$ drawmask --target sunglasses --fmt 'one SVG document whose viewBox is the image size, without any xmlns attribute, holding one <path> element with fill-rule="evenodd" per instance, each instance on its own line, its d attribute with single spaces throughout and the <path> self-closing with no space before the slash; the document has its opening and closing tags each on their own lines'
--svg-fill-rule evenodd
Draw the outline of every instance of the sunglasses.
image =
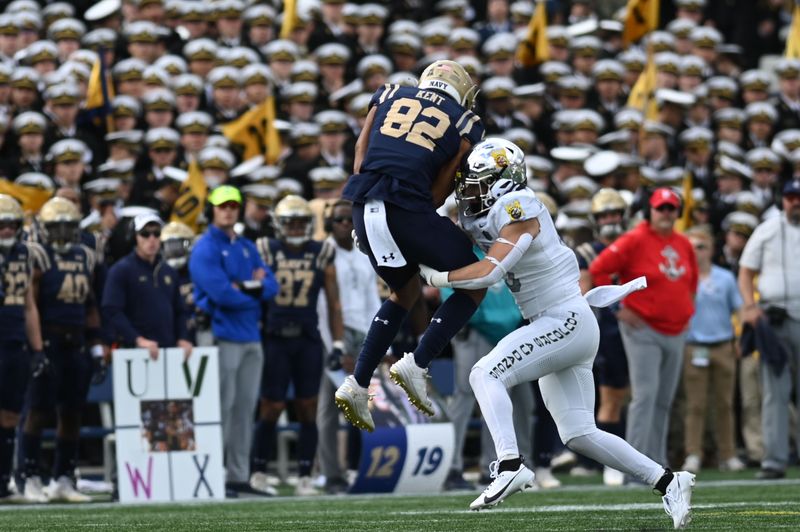
<svg viewBox="0 0 800 532">
<path fill-rule="evenodd" d="M 218 209 L 229 210 L 235 210 L 239 209 L 239 203 L 234 201 L 230 201 L 222 203 L 216 206 Z"/>
<path fill-rule="evenodd" d="M 350 217 L 341 216 L 339 217 L 335 217 L 332 219 L 334 223 L 344 223 L 346 222 L 352 224 L 352 218 Z"/>
<path fill-rule="evenodd" d="M 143 230 L 138 233 L 138 235 L 144 239 L 147 239 L 152 237 L 159 238 L 160 238 L 161 234 L 161 230 Z"/>
<path fill-rule="evenodd" d="M 670 204 L 664 204 L 662 205 L 657 207 L 654 209 L 662 213 L 667 212 L 676 212 L 677 208 L 674 206 Z"/>
</svg>

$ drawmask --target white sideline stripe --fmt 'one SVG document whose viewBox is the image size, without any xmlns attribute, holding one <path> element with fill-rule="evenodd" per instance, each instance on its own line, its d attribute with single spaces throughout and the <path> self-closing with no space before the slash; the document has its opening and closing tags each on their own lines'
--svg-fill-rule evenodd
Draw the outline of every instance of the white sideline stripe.
<svg viewBox="0 0 800 532">
<path fill-rule="evenodd" d="M 311 497 L 261 497 L 257 496 L 235 499 L 169 502 L 122 504 L 118 502 L 105 502 L 78 504 L 59 503 L 53 504 L 0 504 L 0 512 L 27 509 L 34 509 L 38 511 L 61 511 L 66 509 L 91 511 L 98 509 L 160 507 L 171 506 L 188 506 L 214 504 L 232 505 L 253 503 L 266 504 L 282 504 L 287 502 L 312 504 L 317 501 L 334 501 L 345 503 L 379 499 L 389 499 L 394 500 L 406 498 L 435 497 L 439 498 L 465 496 L 474 492 L 458 491 L 451 492 L 408 494 L 362 494 L 350 496 L 334 495 L 323 495 Z M 519 508 L 493 508 L 490 512 L 515 511 L 545 511 L 541 508 L 570 508 L 562 511 L 589 510 L 612 510 L 619 508 L 634 510 L 641 505 L 643 509 L 663 507 L 660 503 L 632 503 L 624 505 L 560 505 Z M 769 486 L 800 486 L 800 479 L 756 480 L 741 480 L 697 481 L 695 489 L 707 487 Z M 597 492 L 604 493 L 631 489 L 638 490 L 648 490 L 648 486 L 636 485 L 617 487 L 609 487 L 601 485 L 582 485 L 580 486 L 568 486 L 545 490 L 526 490 L 525 493 L 554 494 L 568 492 Z M 738 502 L 693 505 L 693 508 L 704 508 L 746 506 L 758 506 L 756 507 L 799 505 L 796 501 L 773 501 L 760 503 Z M 452 510 L 444 509 L 440 511 L 420 511 L 419 514 L 442 513 L 461 513 L 468 510 Z M 370 512 L 348 509 L 341 512 L 354 514 Z M 400 514 L 402 511 L 388 513 Z M 333 511 L 327 509 L 321 513 Z"/>
</svg>

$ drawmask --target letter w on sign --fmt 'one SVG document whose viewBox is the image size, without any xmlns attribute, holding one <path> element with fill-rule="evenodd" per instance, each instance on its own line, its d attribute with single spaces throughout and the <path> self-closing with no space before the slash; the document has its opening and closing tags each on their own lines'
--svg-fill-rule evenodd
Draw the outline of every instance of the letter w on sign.
<svg viewBox="0 0 800 532">
<path fill-rule="evenodd" d="M 151 497 L 152 485 L 152 472 L 153 458 L 148 456 L 147 477 L 147 481 L 145 482 L 139 469 L 134 466 L 132 469 L 130 464 L 126 462 L 126 467 L 132 487 L 135 498 L 139 498 L 139 486 L 141 485 L 143 494 L 148 501 Z"/>
<path fill-rule="evenodd" d="M 192 397 L 197 397 L 200 393 L 209 356 L 205 355 L 201 357 L 197 373 L 196 378 L 192 379 L 191 371 L 187 360 L 183 364 L 183 373 L 187 388 Z"/>
</svg>

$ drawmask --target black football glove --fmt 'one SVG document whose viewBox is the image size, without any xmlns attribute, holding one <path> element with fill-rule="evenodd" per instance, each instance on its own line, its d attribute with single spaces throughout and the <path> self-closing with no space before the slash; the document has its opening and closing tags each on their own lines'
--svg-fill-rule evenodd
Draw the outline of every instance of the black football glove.
<svg viewBox="0 0 800 532">
<path fill-rule="evenodd" d="M 342 369 L 342 357 L 344 356 L 344 352 L 343 345 L 341 341 L 333 341 L 333 347 L 327 358 L 327 367 L 332 371 L 337 371 Z"/>
<path fill-rule="evenodd" d="M 259 300 L 261 299 L 262 289 L 262 282 L 259 280 L 248 280 L 241 283 L 240 286 L 241 291 L 246 294 Z"/>
<path fill-rule="evenodd" d="M 31 376 L 35 379 L 50 371 L 50 363 L 44 351 L 33 351 L 31 359 Z"/>
</svg>

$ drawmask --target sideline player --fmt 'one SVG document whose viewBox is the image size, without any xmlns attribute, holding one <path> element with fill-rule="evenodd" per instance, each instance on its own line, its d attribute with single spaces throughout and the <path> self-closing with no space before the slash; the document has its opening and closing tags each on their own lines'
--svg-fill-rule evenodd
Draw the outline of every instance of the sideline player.
<svg viewBox="0 0 800 532">
<path fill-rule="evenodd" d="M 256 241 L 256 246 L 263 260 L 273 271 L 280 288 L 267 310 L 264 342 L 265 360 L 262 381 L 261 418 L 255 430 L 253 470 L 250 482 L 252 488 L 267 494 L 273 494 L 265 475 L 267 463 L 276 440 L 276 422 L 286 406 L 288 387 L 291 381 L 294 387 L 294 410 L 300 424 L 298 440 L 298 461 L 299 477 L 295 495 L 313 495 L 317 493 L 312 484 L 311 471 L 318 444 L 317 413 L 317 401 L 323 373 L 323 346 L 318 327 L 317 305 L 320 289 L 324 289 L 328 308 L 329 325 L 333 341 L 333 357 L 342 358 L 344 347 L 344 332 L 336 271 L 334 264 L 335 248 L 330 241 L 321 242 L 312 240 L 313 228 L 313 214 L 306 199 L 290 194 L 277 204 L 273 213 L 277 239 L 261 238 Z"/>
<path fill-rule="evenodd" d="M 77 491 L 74 484 L 74 473 L 77 462 L 81 413 L 88 392 L 92 370 L 92 358 L 86 347 L 87 340 L 96 354 L 102 355 L 100 332 L 100 317 L 93 289 L 96 258 L 93 250 L 81 243 L 79 224 L 81 217 L 76 205 L 64 198 L 56 197 L 44 203 L 39 214 L 41 225 L 41 252 L 35 254 L 35 269 L 33 287 L 41 318 L 41 326 L 48 369 L 32 377 L 28 391 L 28 411 L 22 433 L 21 442 L 24 457 L 25 499 L 31 502 L 64 501 L 69 502 L 89 502 L 91 498 Z M 43 489 L 41 477 L 41 434 L 53 409 L 57 415 L 57 433 L 51 482 L 48 489 Z"/>
<path fill-rule="evenodd" d="M 593 370 L 599 387 L 599 405 L 597 411 L 597 422 L 598 428 L 624 439 L 625 427 L 621 420 L 622 409 L 629 390 L 629 379 L 626 355 L 617 319 L 611 308 L 602 308 L 596 314 L 601 332 L 599 347 Z M 592 277 L 589 271 L 589 266 L 599 254 L 625 232 L 627 204 L 622 196 L 617 190 L 610 188 L 601 188 L 593 197 L 591 203 L 591 218 L 596 237 L 595 241 L 584 243 L 575 249 L 580 271 L 580 285 L 582 293 L 588 292 L 593 286 Z M 625 479 L 623 473 L 606 466 L 602 474 L 605 485 L 621 485 Z"/>
<path fill-rule="evenodd" d="M 348 377 L 335 394 L 335 400 L 349 421 L 359 428 L 373 430 L 374 424 L 368 408 L 367 385 L 421 291 L 417 265 L 424 263 L 445 270 L 456 269 L 476 261 L 468 237 L 447 218 L 439 216 L 435 210 L 453 190 L 455 173 L 464 158 L 483 135 L 483 126 L 478 116 L 471 111 L 478 89 L 464 68 L 454 61 L 440 60 L 429 65 L 422 74 L 417 87 L 386 84 L 373 95 L 366 121 L 356 144 L 354 171 L 343 192 L 343 198 L 353 201 L 354 233 L 377 273 L 390 286 L 391 294 L 374 317 L 356 363 L 354 374 Z M 459 290 L 438 308 L 414 353 L 408 353 L 390 368 L 391 378 L 404 389 L 415 406 L 429 416 L 434 413 L 427 395 L 427 367 L 474 313 L 485 292 L 481 290 Z"/>
<path fill-rule="evenodd" d="M 29 375 L 37 376 L 47 370 L 47 359 L 43 350 L 39 316 L 32 287 L 32 280 L 35 261 L 34 254 L 41 253 L 41 247 L 36 244 L 21 242 L 20 237 L 22 232 L 24 215 L 20 204 L 10 196 L 0 193 L 0 501 L 13 499 L 8 486 L 12 467 L 16 427 L 19 421 Z"/>
<path fill-rule="evenodd" d="M 555 420 L 561 440 L 572 450 L 644 481 L 661 493 L 666 511 L 672 517 L 675 528 L 683 528 L 691 519 L 691 497 L 695 476 L 687 472 L 673 473 L 637 451 L 619 437 L 596 429 L 594 417 L 595 396 L 592 367 L 599 341 L 599 327 L 588 302 L 580 294 L 578 265 L 574 254 L 559 238 L 550 215 L 531 190 L 527 188 L 522 150 L 507 140 L 492 138 L 477 145 L 467 160 L 467 166 L 456 186 L 462 224 L 487 254 L 486 259 L 455 271 L 441 272 L 422 266 L 422 273 L 429 285 L 443 287 L 479 288 L 489 286 L 504 277 L 524 317 L 529 323 L 508 335 L 472 368 L 470 382 L 494 441 L 498 458 L 490 468 L 494 480 L 469 507 L 476 510 L 493 506 L 512 494 L 532 484 L 535 474 L 524 466 L 518 451 L 512 420 L 512 405 L 507 389 L 522 382 L 538 379 L 545 404 Z"/>
</svg>

